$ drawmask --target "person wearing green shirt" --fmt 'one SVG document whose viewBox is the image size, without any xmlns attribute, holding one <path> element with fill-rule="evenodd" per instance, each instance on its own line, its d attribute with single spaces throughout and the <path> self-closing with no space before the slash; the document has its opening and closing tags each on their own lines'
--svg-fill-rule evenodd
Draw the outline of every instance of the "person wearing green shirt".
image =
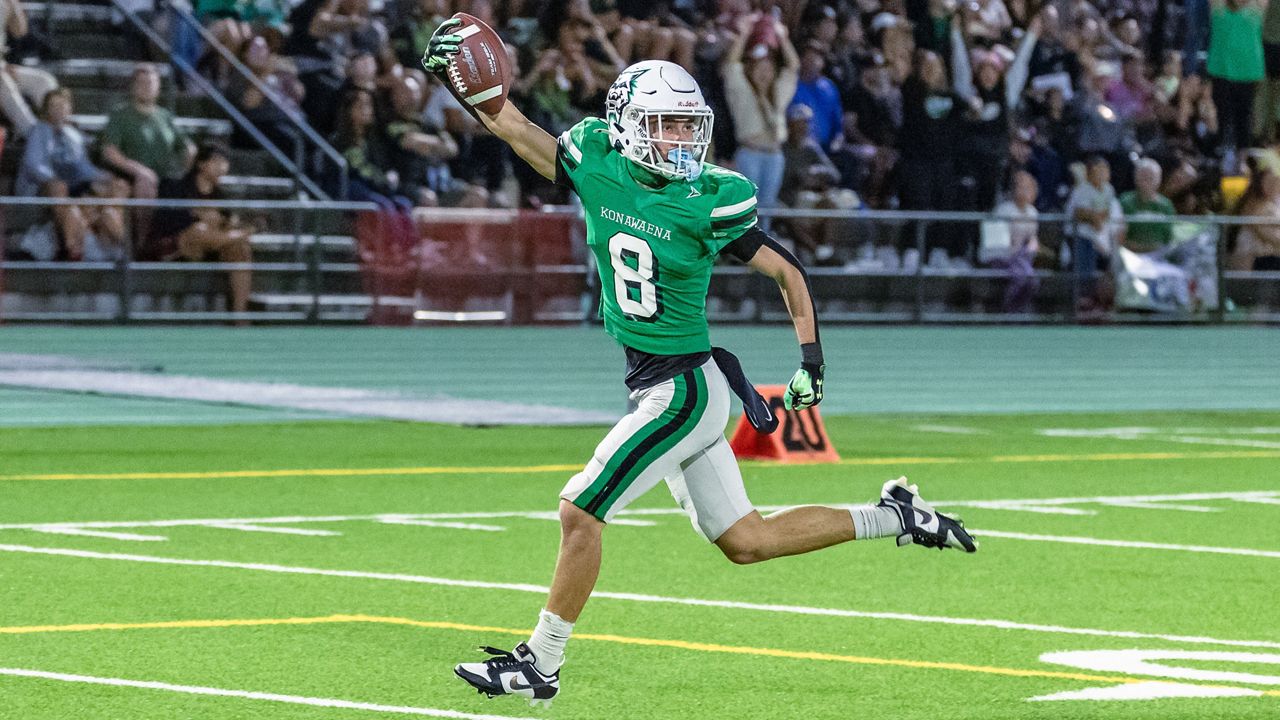
<svg viewBox="0 0 1280 720">
<path fill-rule="evenodd" d="M 1219 114 L 1224 154 L 1227 158 L 1233 157 L 1236 149 L 1249 146 L 1251 142 L 1252 116 L 1256 85 L 1265 77 L 1262 38 L 1263 13 L 1254 0 L 1215 0 L 1211 13 L 1207 71 L 1212 81 L 1213 99 Z"/>
<path fill-rule="evenodd" d="M 195 149 L 187 135 L 177 127 L 172 112 L 157 105 L 160 88 L 160 75 L 152 64 L 141 64 L 134 71 L 130 87 L 130 100 L 113 110 L 98 139 L 101 158 L 105 163 L 132 181 L 134 198 L 156 198 L 160 179 L 180 178 L 190 165 Z"/>
<path fill-rule="evenodd" d="M 1170 222 L 1154 218 L 1151 216 L 1174 216 L 1176 212 L 1171 201 L 1159 193 L 1162 174 L 1160 165 L 1152 159 L 1144 158 L 1138 162 L 1135 172 L 1135 189 L 1120 195 L 1119 202 L 1126 218 L 1132 218 L 1128 222 L 1124 246 L 1133 252 L 1144 253 L 1160 250 L 1168 245 L 1172 238 L 1172 226 Z"/>
</svg>

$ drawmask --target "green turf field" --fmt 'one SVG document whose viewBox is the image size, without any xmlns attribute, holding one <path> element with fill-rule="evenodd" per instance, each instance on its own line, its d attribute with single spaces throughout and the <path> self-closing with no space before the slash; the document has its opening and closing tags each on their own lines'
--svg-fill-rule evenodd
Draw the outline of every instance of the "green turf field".
<svg viewBox="0 0 1280 720">
<path fill-rule="evenodd" d="M 79 424 L 66 409 L 138 400 L 10 390 L 0 401 L 9 426 L 0 428 L 0 718 L 366 718 L 403 716 L 549 718 L 1280 718 L 1280 413 L 1272 409 L 1064 413 L 830 414 L 826 426 L 844 460 L 831 466 L 744 465 L 748 492 L 757 506 L 868 502 L 886 479 L 905 473 L 933 503 L 962 514 L 983 545 L 974 557 L 866 541 L 753 566 L 735 567 L 696 535 L 660 486 L 606 531 L 604 565 L 597 590 L 569 645 L 561 695 L 548 711 L 509 697 L 486 701 L 451 675 L 453 663 L 482 658 L 475 645 L 510 646 L 527 636 L 551 576 L 557 540 L 556 493 L 604 433 L 601 427 L 475 429 L 420 423 L 260 416 L 249 409 L 151 401 L 121 416 L 164 415 L 159 423 L 108 424 L 118 407 Z M 54 341 L 24 343 L 26 352 L 77 352 Z M 1225 397 L 1192 382 L 1187 398 Z M 43 397 L 51 410 L 38 422 L 28 416 Z M 1233 408 L 1247 403 L 1247 389 L 1229 399 Z"/>
</svg>

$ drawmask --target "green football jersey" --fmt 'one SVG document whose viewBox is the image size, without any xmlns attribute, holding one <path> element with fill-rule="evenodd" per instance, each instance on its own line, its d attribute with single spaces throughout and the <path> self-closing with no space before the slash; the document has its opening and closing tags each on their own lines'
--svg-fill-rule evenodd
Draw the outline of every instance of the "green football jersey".
<svg viewBox="0 0 1280 720">
<path fill-rule="evenodd" d="M 588 117 L 559 137 L 558 161 L 584 206 L 588 245 L 596 258 L 601 284 L 601 311 L 606 331 L 625 346 L 651 354 L 674 355 L 710 350 L 705 305 L 713 264 L 719 251 L 757 223 L 755 185 L 741 174 L 704 162 L 702 175 L 690 182 L 673 181 L 655 189 L 639 182 L 632 172 L 646 172 L 611 148 L 605 120 Z"/>
</svg>

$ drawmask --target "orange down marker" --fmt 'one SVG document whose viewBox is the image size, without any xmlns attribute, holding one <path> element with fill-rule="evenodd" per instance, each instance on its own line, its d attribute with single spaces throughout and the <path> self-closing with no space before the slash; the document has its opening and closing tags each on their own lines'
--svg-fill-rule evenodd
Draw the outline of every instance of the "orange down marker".
<svg viewBox="0 0 1280 720">
<path fill-rule="evenodd" d="M 761 434 L 751 426 L 744 415 L 740 417 L 730 442 L 731 448 L 739 459 L 765 459 L 788 463 L 838 462 L 840 458 L 826 433 L 819 411 L 816 407 L 795 411 L 784 410 L 783 398 L 786 387 L 780 384 L 756 387 L 768 404 L 771 410 L 779 419 L 778 429 L 772 434 Z"/>
</svg>

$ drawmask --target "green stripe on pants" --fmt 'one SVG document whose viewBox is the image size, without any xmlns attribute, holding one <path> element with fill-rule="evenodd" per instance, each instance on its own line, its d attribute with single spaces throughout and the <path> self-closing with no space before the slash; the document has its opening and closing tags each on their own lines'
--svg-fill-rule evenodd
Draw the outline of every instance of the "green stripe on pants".
<svg viewBox="0 0 1280 720">
<path fill-rule="evenodd" d="M 659 417 L 648 423 L 619 447 L 611 456 L 604 469 L 588 489 L 576 498 L 574 503 L 602 520 L 617 500 L 650 465 L 690 434 L 700 421 L 707 404 L 707 385 L 702 370 L 697 368 L 674 379 L 676 388 L 671 401 Z"/>
</svg>

